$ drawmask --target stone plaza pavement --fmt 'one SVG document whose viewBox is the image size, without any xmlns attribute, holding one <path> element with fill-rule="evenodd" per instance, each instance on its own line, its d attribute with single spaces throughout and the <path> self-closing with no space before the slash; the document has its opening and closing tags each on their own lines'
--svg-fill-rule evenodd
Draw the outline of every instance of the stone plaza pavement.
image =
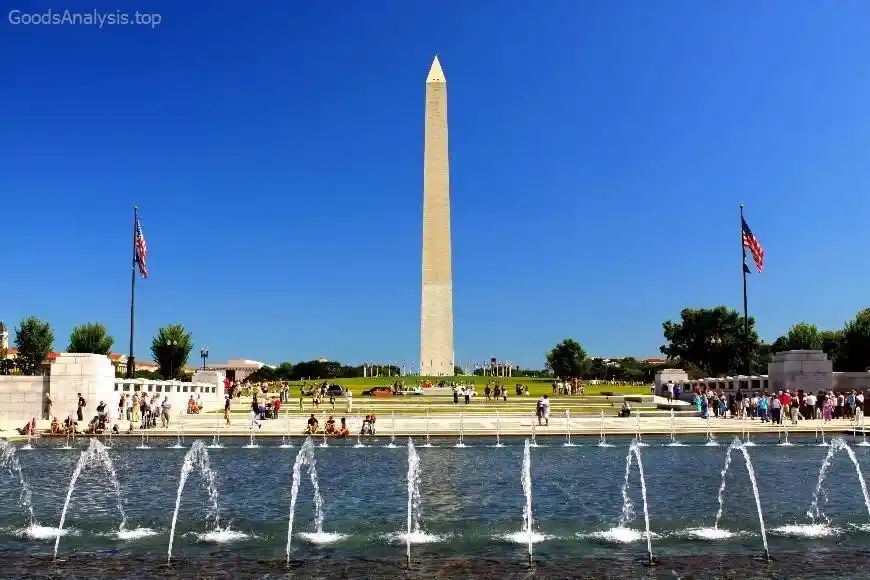
<svg viewBox="0 0 870 580">
<path fill-rule="evenodd" d="M 569 429 L 572 436 L 599 436 L 604 428 L 606 436 L 657 435 L 669 435 L 672 431 L 684 435 L 705 435 L 709 432 L 715 435 L 740 434 L 746 432 L 757 434 L 767 433 L 776 434 L 785 428 L 791 433 L 815 433 L 821 426 L 816 420 L 807 420 L 781 426 L 754 420 L 714 419 L 707 420 L 694 416 L 677 416 L 672 419 L 669 415 L 624 418 L 614 417 L 573 417 L 569 420 L 565 417 L 551 418 L 549 426 L 538 426 L 535 416 L 502 415 L 462 413 L 440 413 L 429 415 L 414 415 L 378 416 L 376 427 L 378 436 L 391 436 L 458 436 L 461 430 L 465 436 L 494 436 L 498 433 L 507 436 L 554 435 L 565 436 Z M 234 413 L 231 417 L 232 425 L 225 426 L 222 415 L 209 413 L 200 415 L 173 416 L 169 429 L 159 428 L 142 431 L 135 428 L 133 436 L 174 436 L 180 433 L 187 437 L 238 436 L 249 436 L 253 428 L 257 437 L 303 436 L 308 415 L 296 413 L 283 416 L 278 419 L 261 421 L 259 427 L 253 426 L 246 413 Z M 823 425 L 826 434 L 861 432 L 863 427 L 848 420 L 834 420 Z M 349 414 L 347 420 L 352 437 L 360 431 L 360 417 L 356 414 Z M 337 412 L 315 414 L 322 424 L 325 416 L 332 414 L 338 423 L 344 414 Z M 0 437 L 11 439 L 21 438 L 15 430 L 2 430 Z M 39 421 L 39 430 L 48 429 L 48 421 Z M 121 429 L 125 430 L 129 423 L 121 421 Z"/>
</svg>

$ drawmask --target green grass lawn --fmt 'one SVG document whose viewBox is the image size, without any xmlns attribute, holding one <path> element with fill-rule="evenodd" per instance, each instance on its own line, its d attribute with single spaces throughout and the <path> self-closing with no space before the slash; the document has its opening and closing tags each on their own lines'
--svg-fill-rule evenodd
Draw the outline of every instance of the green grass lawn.
<svg viewBox="0 0 870 580">
<path fill-rule="evenodd" d="M 529 387 L 529 398 L 537 398 L 544 394 L 552 394 L 552 379 L 543 379 L 523 377 L 501 378 L 475 376 L 450 378 L 456 383 L 474 384 L 479 397 L 483 398 L 483 390 L 485 386 L 493 381 L 497 381 L 508 388 L 509 401 L 514 397 L 514 386 L 518 383 Z M 405 377 L 346 378 L 331 380 L 330 383 L 336 383 L 345 387 L 354 394 L 355 404 L 363 391 L 375 386 L 390 386 L 395 380 L 403 381 L 407 385 L 417 385 L 428 379 L 437 386 L 439 378 L 435 377 L 429 378 L 423 377 L 409 376 Z M 599 395 L 605 392 L 611 392 L 617 394 L 650 394 L 650 386 L 618 385 L 585 385 L 585 392 L 586 396 Z M 432 396 L 417 397 L 387 397 L 379 400 L 417 400 L 422 399 L 431 401 Z M 291 382 L 291 398 L 298 398 L 302 382 Z M 323 381 L 309 381 L 308 384 L 316 384 Z"/>
</svg>

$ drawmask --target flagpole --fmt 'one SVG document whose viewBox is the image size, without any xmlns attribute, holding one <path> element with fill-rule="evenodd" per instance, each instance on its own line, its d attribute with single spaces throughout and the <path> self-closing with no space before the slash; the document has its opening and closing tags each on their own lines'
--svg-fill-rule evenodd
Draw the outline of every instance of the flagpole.
<svg viewBox="0 0 870 580">
<path fill-rule="evenodd" d="M 131 283 L 130 318 L 129 351 L 127 362 L 127 378 L 132 380 L 135 376 L 134 339 L 135 311 L 135 288 L 137 261 L 136 236 L 136 227 L 138 219 L 138 206 L 133 206 L 134 210 L 132 236 L 132 260 Z"/>
<path fill-rule="evenodd" d="M 744 241 L 744 232 L 743 225 L 745 222 L 743 211 L 744 205 L 740 203 L 740 217 L 741 221 L 740 228 L 741 238 L 740 242 L 742 255 L 741 266 L 743 286 L 743 302 L 744 324 L 744 344 L 746 359 L 746 369 L 747 377 L 751 376 L 752 372 L 752 366 L 750 354 L 749 328 L 748 311 L 747 279 L 746 248 Z"/>
</svg>

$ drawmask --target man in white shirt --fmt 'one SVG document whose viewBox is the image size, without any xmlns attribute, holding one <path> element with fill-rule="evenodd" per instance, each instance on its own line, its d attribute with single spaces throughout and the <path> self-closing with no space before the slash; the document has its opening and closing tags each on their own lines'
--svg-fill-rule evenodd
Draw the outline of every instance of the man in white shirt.
<svg viewBox="0 0 870 580">
<path fill-rule="evenodd" d="M 541 418 L 543 418 L 545 427 L 549 425 L 550 405 L 550 401 L 547 395 L 544 395 L 540 401 L 541 409 Z"/>
</svg>

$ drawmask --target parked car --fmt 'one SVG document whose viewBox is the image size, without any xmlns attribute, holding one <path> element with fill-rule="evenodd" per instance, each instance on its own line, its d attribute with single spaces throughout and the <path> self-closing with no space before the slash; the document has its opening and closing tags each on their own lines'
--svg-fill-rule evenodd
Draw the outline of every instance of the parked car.
<svg viewBox="0 0 870 580">
<path fill-rule="evenodd" d="M 337 384 L 330 384 L 325 393 L 327 397 L 346 397 L 348 392 L 347 389 Z"/>
<path fill-rule="evenodd" d="M 401 387 L 394 387 L 393 391 L 395 395 L 423 395 L 424 393 L 421 387 L 417 386 L 405 386 Z"/>
<path fill-rule="evenodd" d="M 378 386 L 369 389 L 361 393 L 362 396 L 381 397 L 385 397 L 392 396 L 393 392 L 391 387 L 383 386 Z"/>
</svg>

